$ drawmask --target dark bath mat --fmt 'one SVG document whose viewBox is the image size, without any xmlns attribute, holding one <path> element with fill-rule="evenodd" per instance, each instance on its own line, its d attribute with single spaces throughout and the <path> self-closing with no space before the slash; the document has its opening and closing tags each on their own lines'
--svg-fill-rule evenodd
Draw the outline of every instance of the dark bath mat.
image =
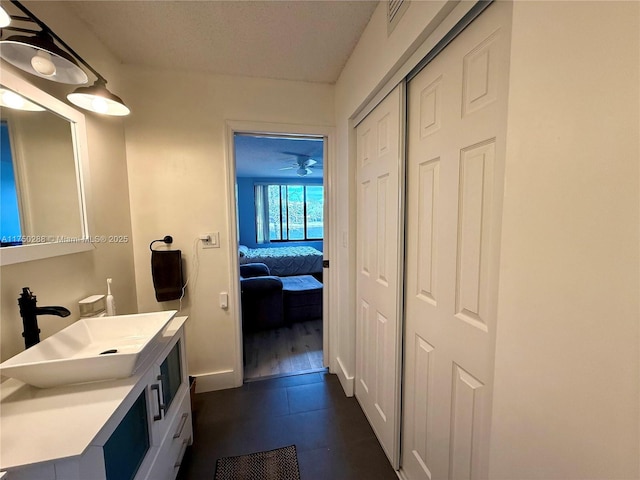
<svg viewBox="0 0 640 480">
<path fill-rule="evenodd" d="M 267 451 L 232 457 L 225 457 L 217 460 L 216 465 L 215 480 L 300 480 L 300 476 L 296 449 L 294 444 L 289 446 Z"/>
</svg>

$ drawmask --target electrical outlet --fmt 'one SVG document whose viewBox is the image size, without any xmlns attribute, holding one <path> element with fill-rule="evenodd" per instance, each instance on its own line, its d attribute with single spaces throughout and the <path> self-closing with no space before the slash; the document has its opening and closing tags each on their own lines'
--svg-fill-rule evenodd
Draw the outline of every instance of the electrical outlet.
<svg viewBox="0 0 640 480">
<path fill-rule="evenodd" d="M 214 233 L 209 233 L 201 235 L 200 238 L 202 242 L 202 248 L 220 248 L 219 241 L 219 232 L 212 232 Z"/>
</svg>

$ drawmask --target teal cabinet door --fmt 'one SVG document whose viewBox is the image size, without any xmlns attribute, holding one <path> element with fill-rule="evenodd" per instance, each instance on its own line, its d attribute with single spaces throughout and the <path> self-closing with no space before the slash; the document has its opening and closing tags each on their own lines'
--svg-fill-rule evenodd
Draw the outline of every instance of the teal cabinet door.
<svg viewBox="0 0 640 480">
<path fill-rule="evenodd" d="M 160 379 L 162 383 L 163 400 L 165 408 L 165 415 L 169 409 L 174 398 L 182 382 L 181 357 L 180 342 L 179 340 L 162 363 L 160 367 L 161 374 Z"/>
<path fill-rule="evenodd" d="M 127 413 L 104 446 L 104 456 L 107 480 L 133 480 L 150 446 L 148 417 L 147 413 L 146 390 L 143 391 Z"/>
</svg>

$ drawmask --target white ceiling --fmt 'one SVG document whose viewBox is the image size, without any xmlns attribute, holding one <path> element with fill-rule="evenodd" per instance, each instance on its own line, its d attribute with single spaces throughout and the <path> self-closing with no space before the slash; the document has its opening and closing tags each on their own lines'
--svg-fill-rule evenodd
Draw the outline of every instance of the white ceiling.
<svg viewBox="0 0 640 480">
<path fill-rule="evenodd" d="M 329 83 L 335 82 L 377 5 L 378 1 L 237 1 L 147 1 L 73 1 L 65 2 L 124 64 L 270 78 Z"/>
<path fill-rule="evenodd" d="M 139 0 L 71 1 L 65 2 L 123 64 L 151 67 L 334 84 L 377 5 L 378 1 L 317 0 L 271 1 L 217 0 L 193 1 L 171 0 L 158 1 Z M 237 148 L 236 165 L 238 176 L 258 177 L 297 178 L 296 169 L 279 170 L 296 162 L 295 153 L 322 158 L 322 142 L 286 141 L 255 141 L 243 139 Z M 322 166 L 319 161 L 308 178 L 322 178 Z"/>
</svg>

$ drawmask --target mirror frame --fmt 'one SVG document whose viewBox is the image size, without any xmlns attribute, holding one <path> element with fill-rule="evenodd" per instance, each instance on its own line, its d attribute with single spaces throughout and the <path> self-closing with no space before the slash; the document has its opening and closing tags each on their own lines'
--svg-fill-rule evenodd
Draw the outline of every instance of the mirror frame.
<svg viewBox="0 0 640 480">
<path fill-rule="evenodd" d="M 86 120 L 83 114 L 33 85 L 23 78 L 8 70 L 5 65 L 1 65 L 0 80 L 1 85 L 42 106 L 71 123 L 72 138 L 75 157 L 76 176 L 82 225 L 81 236 L 75 242 L 56 242 L 38 243 L 0 248 L 0 266 L 8 265 L 92 250 L 94 247 L 90 241 L 88 218 L 89 197 L 85 186 L 90 185 Z"/>
</svg>

